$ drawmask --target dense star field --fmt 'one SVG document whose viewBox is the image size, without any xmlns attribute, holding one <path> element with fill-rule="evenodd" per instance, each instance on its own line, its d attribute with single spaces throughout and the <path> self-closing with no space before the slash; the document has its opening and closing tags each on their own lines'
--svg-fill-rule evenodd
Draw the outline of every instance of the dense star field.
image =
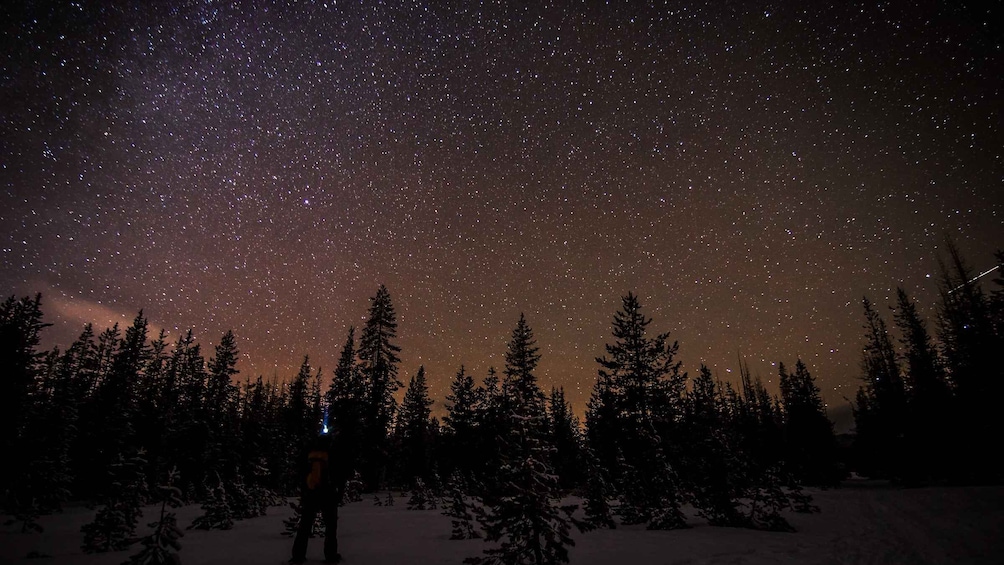
<svg viewBox="0 0 1004 565">
<path fill-rule="evenodd" d="M 129 322 L 139 309 L 173 337 L 190 326 L 207 348 L 233 327 L 242 355 L 241 376 L 292 376 L 306 353 L 313 363 L 332 370 L 349 325 L 360 325 L 377 286 L 387 284 L 397 310 L 404 379 L 424 363 L 437 402 L 462 362 L 479 377 L 501 361 L 510 332 L 523 311 L 541 345 L 541 386 L 563 385 L 577 413 L 584 408 L 621 294 L 635 290 L 657 329 L 680 341 L 680 358 L 692 375 L 702 361 L 725 379 L 744 355 L 754 373 L 773 379 L 776 361 L 805 360 L 834 411 L 858 388 L 863 294 L 884 308 L 903 285 L 932 319 L 946 235 L 954 239 L 977 273 L 993 265 L 992 251 L 1004 245 L 1003 16 L 972 3 L 836 3 L 832 6 L 707 2 L 648 8 L 587 2 L 517 8 L 443 3 L 311 2 L 292 8 L 277 3 L 203 1 L 126 7 L 106 2 L 35 3 L 0 7 L 0 286 L 5 296 L 43 293 L 47 345 L 67 345 L 86 323 Z"/>
</svg>

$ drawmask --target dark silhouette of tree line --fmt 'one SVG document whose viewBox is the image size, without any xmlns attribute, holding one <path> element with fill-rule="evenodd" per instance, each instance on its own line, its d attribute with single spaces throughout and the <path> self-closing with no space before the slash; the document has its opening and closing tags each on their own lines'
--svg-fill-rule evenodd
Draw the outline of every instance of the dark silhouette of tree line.
<svg viewBox="0 0 1004 565">
<path fill-rule="evenodd" d="M 933 333 L 905 289 L 898 288 L 892 317 L 898 341 L 870 299 L 863 299 L 866 324 L 862 366 L 863 384 L 857 392 L 854 411 L 856 425 L 854 469 L 863 475 L 886 478 L 907 484 L 946 482 L 957 484 L 998 482 L 1004 477 L 992 449 L 986 449 L 1004 429 L 997 414 L 1004 389 L 1004 371 L 998 359 L 1004 346 L 1004 251 L 995 253 L 998 271 L 994 281 L 996 288 L 986 293 L 952 242 L 948 242 L 949 262 L 941 264 L 940 299 Z"/>
<path fill-rule="evenodd" d="M 96 335 L 92 324 L 65 350 L 38 350 L 44 324 L 40 298 L 7 299 L 0 307 L 0 440 L 10 463 L 1 467 L 3 511 L 30 529 L 38 517 L 74 500 L 102 506 L 93 523 L 85 527 L 85 548 L 94 551 L 117 549 L 133 537 L 140 504 L 158 501 L 201 503 L 205 512 L 191 527 L 228 528 L 236 520 L 258 516 L 297 490 L 297 456 L 303 445 L 325 429 L 337 429 L 364 492 L 409 488 L 422 509 L 440 502 L 454 521 L 455 538 L 484 537 L 490 546 L 470 563 L 566 562 L 571 530 L 640 524 L 655 530 L 688 527 L 682 507 L 689 504 L 712 525 L 790 531 L 784 511 L 815 511 L 802 486 L 835 487 L 846 474 L 820 392 L 807 366 L 799 359 L 791 370 L 779 363 L 779 394 L 773 394 L 741 363 L 739 383 L 717 380 L 703 364 L 691 380 L 677 359 L 678 345 L 667 333 L 653 333 L 636 295 L 628 293 L 613 318 L 611 334 L 581 424 L 559 387 L 545 393 L 535 374 L 541 355 L 528 321 L 521 315 L 508 343 L 501 374 L 492 368 L 478 381 L 462 365 L 451 382 L 442 422 L 433 416 L 424 366 L 402 384 L 395 309 L 383 285 L 370 300 L 369 314 L 359 335 L 350 327 L 330 381 L 306 358 L 292 380 L 241 379 L 235 335 L 226 332 L 207 360 L 190 330 L 169 344 L 163 332 L 151 340 L 142 310 L 124 332 L 116 325 Z M 951 264 L 945 268 L 936 342 L 905 292 L 900 289 L 894 319 L 902 338 L 899 352 L 880 314 L 865 300 L 864 382 L 855 407 L 857 434 L 852 468 L 862 474 L 912 481 L 1000 479 L 984 445 L 1001 426 L 992 409 L 1003 381 L 991 354 L 1002 347 L 1003 291 L 984 294 L 952 247 Z M 178 545 L 174 515 L 164 510 L 146 549 Z M 569 493 L 580 496 L 582 509 L 567 503 Z"/>
</svg>

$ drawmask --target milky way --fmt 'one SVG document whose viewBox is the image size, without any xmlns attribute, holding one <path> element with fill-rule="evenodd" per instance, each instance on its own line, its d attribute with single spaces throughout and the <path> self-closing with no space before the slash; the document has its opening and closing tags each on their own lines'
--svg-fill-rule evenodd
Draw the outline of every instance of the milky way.
<svg viewBox="0 0 1004 565">
<path fill-rule="evenodd" d="M 1002 14 L 962 3 L 850 3 L 683 3 L 659 8 L 589 2 L 520 8 L 439 3 L 311 2 L 297 6 L 244 2 L 135 3 L 83 2 L 1 8 L 0 145 L 0 288 L 6 295 L 43 293 L 47 345 L 68 345 L 86 321 L 128 323 L 139 309 L 173 336 L 190 326 L 207 348 L 233 327 L 242 353 L 241 376 L 290 376 L 307 353 L 314 364 L 332 368 L 349 325 L 361 325 L 378 284 L 387 284 L 397 309 L 405 379 L 424 363 L 437 401 L 461 363 L 480 376 L 502 360 L 506 340 L 520 313 L 525 312 L 542 348 L 541 385 L 562 385 L 581 414 L 622 293 L 638 293 L 656 331 L 670 331 L 691 374 L 704 361 L 722 378 L 732 379 L 741 355 L 764 380 L 774 378 L 774 362 L 804 358 L 834 411 L 856 390 L 862 335 L 861 296 L 889 304 L 899 284 L 917 297 L 926 316 L 935 315 L 939 259 L 949 235 L 978 270 L 992 266 L 992 250 L 1004 246 L 1004 136 L 1002 132 Z"/>
</svg>

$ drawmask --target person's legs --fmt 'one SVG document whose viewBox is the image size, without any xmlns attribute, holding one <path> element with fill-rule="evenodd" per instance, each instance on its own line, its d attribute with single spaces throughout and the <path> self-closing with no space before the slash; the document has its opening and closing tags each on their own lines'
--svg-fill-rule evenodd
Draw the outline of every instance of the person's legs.
<svg viewBox="0 0 1004 565">
<path fill-rule="evenodd" d="M 338 505 L 334 497 L 329 497 L 325 502 L 322 508 L 322 513 L 326 528 L 324 543 L 324 551 L 325 561 L 332 563 L 337 563 L 342 558 L 338 552 L 337 527 L 338 517 Z"/>
<path fill-rule="evenodd" d="M 316 500 L 311 497 L 305 496 L 301 498 L 301 512 L 300 519 L 292 550 L 292 562 L 305 562 L 307 546 L 318 510 L 318 505 Z"/>
</svg>

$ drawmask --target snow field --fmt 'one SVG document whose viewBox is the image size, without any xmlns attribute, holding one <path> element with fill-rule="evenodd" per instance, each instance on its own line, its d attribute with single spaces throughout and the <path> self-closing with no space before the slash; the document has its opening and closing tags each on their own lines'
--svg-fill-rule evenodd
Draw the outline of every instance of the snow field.
<svg viewBox="0 0 1004 565">
<path fill-rule="evenodd" d="M 569 550 L 572 565 L 719 564 L 820 564 L 990 565 L 1004 563 L 1004 487 L 986 487 L 901 489 L 867 481 L 850 481 L 844 489 L 812 492 L 821 514 L 785 514 L 799 532 L 779 533 L 708 526 L 688 508 L 689 530 L 649 531 L 639 526 L 572 534 L 577 545 Z M 438 510 L 407 511 L 404 499 L 398 498 L 394 506 L 374 506 L 370 497 L 340 509 L 339 547 L 347 565 L 413 564 L 418 565 L 460 565 L 465 557 L 477 556 L 485 546 L 482 540 L 449 540 L 451 521 Z M 291 514 L 289 507 L 274 507 L 263 517 L 240 521 L 230 531 L 185 531 L 180 555 L 183 565 L 278 565 L 288 559 L 293 539 L 281 535 L 283 519 Z M 137 550 L 87 555 L 80 550 L 81 526 L 92 520 L 95 511 L 76 506 L 60 514 L 42 518 L 43 534 L 22 534 L 12 525 L 0 529 L 0 563 L 44 565 L 119 565 Z M 196 504 L 177 509 L 179 526 L 186 528 L 201 511 Z M 160 507 L 147 507 L 138 534 L 143 536 Z M 307 558 L 321 560 L 321 540 L 312 539 Z M 32 550 L 52 558 L 27 559 Z"/>
</svg>

